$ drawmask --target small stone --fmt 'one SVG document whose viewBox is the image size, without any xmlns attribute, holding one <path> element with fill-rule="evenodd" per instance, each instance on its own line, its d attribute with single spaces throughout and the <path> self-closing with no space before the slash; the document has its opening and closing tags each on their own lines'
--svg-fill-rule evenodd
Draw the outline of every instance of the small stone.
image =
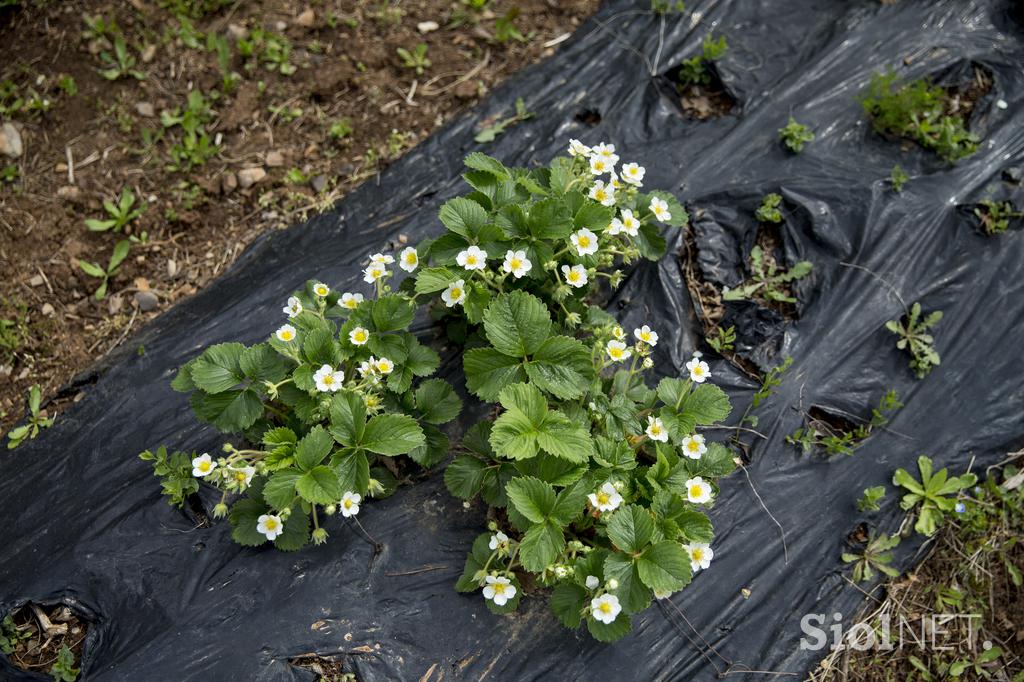
<svg viewBox="0 0 1024 682">
<path fill-rule="evenodd" d="M 221 176 L 220 187 L 221 193 L 226 195 L 231 193 L 238 187 L 239 183 L 237 176 L 233 172 L 229 172 Z"/>
<path fill-rule="evenodd" d="M 327 184 L 327 177 L 322 174 L 315 176 L 311 178 L 310 183 L 311 188 L 318 194 L 322 192 L 325 188 Z"/>
<path fill-rule="evenodd" d="M 119 294 L 109 297 L 107 300 L 108 313 L 111 315 L 115 315 L 123 309 L 124 298 Z"/>
<path fill-rule="evenodd" d="M 230 23 L 227 28 L 228 33 L 234 42 L 246 39 L 249 37 L 249 30 L 242 26 L 234 23 Z"/>
<path fill-rule="evenodd" d="M 38 287 L 44 285 L 44 279 L 42 275 L 34 275 L 29 281 L 30 286 L 34 287 Z"/>
<path fill-rule="evenodd" d="M 283 33 L 287 28 L 287 24 L 284 20 L 280 20 L 275 23 L 275 31 Z"/>
<path fill-rule="evenodd" d="M 174 259 L 168 259 L 166 266 L 167 277 L 172 279 L 177 276 L 179 271 L 179 267 Z"/>
<path fill-rule="evenodd" d="M 134 294 L 134 299 L 139 308 L 143 312 L 148 312 L 154 310 L 158 305 L 159 301 L 156 295 L 151 291 L 139 291 Z"/>
<path fill-rule="evenodd" d="M 248 188 L 259 182 L 266 177 L 266 171 L 260 167 L 244 168 L 238 172 L 238 185 L 244 189 Z"/>
<path fill-rule="evenodd" d="M 57 189 L 57 195 L 60 199 L 71 202 L 77 202 L 81 197 L 81 191 L 79 187 L 72 185 L 65 185 Z"/>
<path fill-rule="evenodd" d="M 48 317 L 53 315 L 55 312 L 54 306 L 47 302 L 41 307 L 41 311 L 43 315 Z"/>
<path fill-rule="evenodd" d="M 267 153 L 265 161 L 267 166 L 272 167 L 282 167 L 285 163 L 284 154 L 276 150 Z"/>
<path fill-rule="evenodd" d="M 996 103 L 997 108 L 1004 110 L 1008 108 L 1008 104 L 1005 100 L 1001 99 L 999 99 Z"/>
<path fill-rule="evenodd" d="M 435 31 L 439 29 L 439 24 L 434 21 L 425 21 L 417 24 L 417 29 L 420 33 L 424 34 Z"/>
<path fill-rule="evenodd" d="M 149 118 L 155 116 L 155 108 L 153 104 L 149 102 L 140 102 L 136 104 L 136 109 L 139 115 L 145 117 Z"/>
<path fill-rule="evenodd" d="M 140 55 L 143 62 L 148 63 L 152 62 L 155 57 L 157 49 L 156 45 L 150 44 L 145 47 L 142 51 Z"/>
<path fill-rule="evenodd" d="M 295 23 L 303 27 L 309 28 L 314 26 L 315 22 L 315 13 L 313 9 L 309 8 L 298 15 L 295 20 Z"/>
<path fill-rule="evenodd" d="M 452 90 L 455 96 L 461 99 L 470 99 L 476 97 L 478 93 L 478 87 L 476 83 L 468 80 L 460 83 Z"/>
<path fill-rule="evenodd" d="M 4 123 L 0 130 L 0 155 L 5 155 L 11 158 L 17 158 L 21 156 L 23 152 L 23 145 L 21 136 L 19 130 L 11 123 Z"/>
</svg>

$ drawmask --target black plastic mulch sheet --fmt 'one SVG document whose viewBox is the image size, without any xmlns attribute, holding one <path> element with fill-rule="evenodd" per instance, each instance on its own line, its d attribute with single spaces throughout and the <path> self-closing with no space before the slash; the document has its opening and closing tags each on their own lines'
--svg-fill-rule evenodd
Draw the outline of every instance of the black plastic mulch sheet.
<svg viewBox="0 0 1024 682">
<path fill-rule="evenodd" d="M 4 521 L 0 613 L 27 601 L 68 601 L 93 622 L 83 662 L 84 678 L 92 680 L 313 679 L 287 662 L 299 654 L 344 655 L 361 680 L 706 679 L 727 668 L 805 672 L 825 653 L 799 649 L 802 614 L 842 612 L 849 626 L 862 596 L 841 576 L 843 539 L 861 519 L 853 504 L 866 486 L 888 483 L 894 469 L 926 452 L 958 474 L 972 461 L 979 472 L 1022 443 L 1024 406 L 1020 333 L 1024 328 L 1024 241 L 1019 231 L 985 237 L 964 207 L 990 195 L 1024 204 L 1024 190 L 1002 178 L 1019 178 L 1024 151 L 1024 47 L 1020 3 L 904 0 L 888 7 L 872 0 L 734 1 L 697 3 L 693 15 L 659 18 L 622 2 L 608 5 L 551 59 L 513 78 L 474 113 L 430 138 L 326 215 L 259 240 L 223 278 L 157 320 L 82 380 L 86 397 L 36 440 L 1 456 L 0 507 Z M 362 290 L 360 260 L 404 234 L 414 240 L 438 234 L 437 207 L 464 188 L 458 176 L 478 121 L 510 109 L 520 95 L 537 118 L 511 129 L 484 150 L 510 165 L 545 163 L 572 137 L 615 142 L 623 158 L 646 165 L 648 186 L 674 190 L 694 212 L 703 273 L 732 285 L 757 227 L 752 214 L 763 194 L 778 190 L 785 198 L 784 248 L 788 258 L 814 261 L 811 279 L 801 285 L 801 318 L 784 327 L 776 357 L 795 358 L 779 392 L 762 408 L 748 475 L 786 536 L 761 506 L 742 470 L 726 479 L 713 513 L 716 560 L 687 589 L 636 618 L 634 634 L 611 646 L 561 628 L 541 599 L 527 599 L 514 617 L 493 617 L 480 595 L 460 596 L 452 588 L 474 536 L 483 530 L 483 507 L 466 508 L 446 492 L 439 472 L 383 501 L 368 503 L 359 518 L 385 549 L 379 554 L 339 518 L 331 520 L 329 544 L 292 554 L 234 546 L 226 521 L 204 529 L 165 502 L 140 450 L 157 445 L 214 450 L 221 437 L 196 424 L 185 399 L 168 387 L 175 369 L 209 344 L 236 339 L 255 343 L 276 328 L 285 296 L 313 276 L 341 289 Z M 894 67 L 904 76 L 958 77 L 974 61 L 994 74 L 994 91 L 979 104 L 972 125 L 986 137 L 977 153 L 954 167 L 873 134 L 855 99 L 874 72 Z M 628 327 L 648 321 L 659 333 L 658 370 L 677 375 L 701 336 L 677 257 L 636 267 L 610 307 Z M 804 456 L 783 442 L 811 405 L 863 414 L 888 387 L 898 390 L 906 405 L 851 458 Z M 717 69 L 739 104 L 731 115 L 707 122 L 687 121 L 662 75 L 695 51 L 711 27 L 730 42 Z M 895 297 L 872 277 L 839 262 L 857 263 L 888 279 L 906 301 L 946 311 L 936 337 L 943 364 L 922 382 L 914 379 L 883 323 L 903 313 Z M 783 151 L 776 133 L 791 113 L 818 133 L 801 156 Z M 752 395 L 752 382 L 722 360 L 712 370 L 741 413 Z M 891 487 L 882 512 L 870 519 L 891 530 L 901 516 Z M 901 195 L 891 191 L 884 179 L 898 162 L 912 178 Z M 461 386 L 460 359 L 449 349 L 443 371 Z M 715 655 L 685 626 L 675 606 L 721 656 Z M 483 414 L 478 405 L 464 411 L 459 430 Z M 19 679 L 1 658 L 0 677 Z"/>
</svg>

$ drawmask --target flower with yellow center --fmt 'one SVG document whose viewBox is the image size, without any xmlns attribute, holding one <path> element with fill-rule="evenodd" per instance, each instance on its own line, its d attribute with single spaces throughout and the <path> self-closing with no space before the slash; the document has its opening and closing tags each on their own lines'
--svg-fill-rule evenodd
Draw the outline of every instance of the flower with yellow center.
<svg viewBox="0 0 1024 682">
<path fill-rule="evenodd" d="M 616 340 L 609 340 L 606 346 L 606 352 L 613 362 L 619 362 L 627 360 L 631 356 L 632 352 L 624 342 Z"/>
<path fill-rule="evenodd" d="M 602 180 L 597 180 L 591 188 L 588 195 L 592 199 L 605 206 L 611 206 L 615 204 L 615 190 L 613 186 L 607 185 Z"/>
<path fill-rule="evenodd" d="M 369 394 L 364 397 L 364 404 L 368 410 L 374 410 L 380 406 L 381 402 L 380 398 L 377 395 Z"/>
<path fill-rule="evenodd" d="M 570 237 L 570 241 L 577 250 L 579 255 L 582 256 L 593 254 L 598 250 L 599 245 L 597 236 L 591 231 L 585 228 L 573 233 Z"/>
<path fill-rule="evenodd" d="M 381 263 L 371 263 L 364 271 L 364 281 L 371 284 L 376 282 L 389 276 L 390 274 L 386 269 L 385 265 Z"/>
<path fill-rule="evenodd" d="M 688 501 L 695 504 L 704 504 L 712 500 L 712 489 L 710 484 L 699 476 L 686 481 L 685 486 Z"/>
<path fill-rule="evenodd" d="M 623 165 L 621 171 L 623 179 L 627 182 L 637 187 L 641 187 L 645 172 L 644 167 L 640 166 L 636 163 L 628 163 Z"/>
<path fill-rule="evenodd" d="M 591 156 L 596 156 L 605 160 L 612 165 L 616 164 L 620 158 L 615 153 L 616 149 L 614 145 L 605 143 L 602 142 L 594 146 L 591 152 Z"/>
<path fill-rule="evenodd" d="M 668 442 L 668 433 L 664 426 L 661 419 L 657 417 L 648 416 L 648 424 L 645 431 L 646 435 L 652 440 L 662 442 Z"/>
<path fill-rule="evenodd" d="M 318 391 L 323 392 L 336 392 L 342 388 L 344 380 L 344 372 L 341 370 L 334 370 L 329 364 L 324 364 L 313 376 L 315 385 Z"/>
<path fill-rule="evenodd" d="M 588 494 L 588 499 L 592 507 L 600 512 L 606 512 L 615 510 L 622 503 L 623 499 L 621 495 L 611 482 L 606 482 L 594 493 Z"/>
<path fill-rule="evenodd" d="M 638 236 L 640 226 L 640 222 L 634 215 L 631 209 L 624 209 L 621 213 L 621 218 L 622 232 L 631 237 L 635 237 Z"/>
<path fill-rule="evenodd" d="M 517 592 L 516 588 L 507 577 L 501 576 L 494 576 L 488 575 L 485 579 L 485 586 L 483 590 L 483 595 L 485 599 L 493 601 L 496 606 L 503 606 L 510 600 L 514 598 Z"/>
<path fill-rule="evenodd" d="M 360 510 L 361 495 L 350 491 L 345 492 L 339 505 L 340 510 L 343 517 L 352 517 L 358 514 Z"/>
<path fill-rule="evenodd" d="M 569 144 L 568 153 L 573 157 L 579 156 L 588 157 L 591 153 L 591 149 L 582 143 L 577 139 L 570 139 Z"/>
<path fill-rule="evenodd" d="M 278 340 L 287 343 L 293 341 L 296 337 L 296 328 L 289 324 L 285 324 L 276 331 L 275 335 Z"/>
<path fill-rule="evenodd" d="M 358 308 L 359 304 L 365 299 L 361 293 L 344 293 L 340 300 L 342 306 L 351 310 Z"/>
<path fill-rule="evenodd" d="M 297 297 L 293 296 L 288 298 L 287 305 L 283 308 L 283 312 L 287 314 L 289 318 L 293 318 L 301 313 L 303 309 L 301 302 Z"/>
<path fill-rule="evenodd" d="M 711 375 L 709 365 L 697 357 L 695 357 L 686 363 L 686 368 L 690 373 L 691 380 L 697 383 L 702 383 L 708 379 Z"/>
<path fill-rule="evenodd" d="M 446 290 L 442 292 L 441 297 L 447 307 L 451 308 L 458 304 L 462 304 L 466 297 L 465 286 L 465 282 L 462 278 L 448 285 Z"/>
<path fill-rule="evenodd" d="M 532 262 L 528 259 L 525 250 L 507 250 L 502 267 L 504 272 L 512 274 L 517 279 L 526 275 L 532 268 Z"/>
<path fill-rule="evenodd" d="M 578 288 L 585 286 L 588 282 L 588 278 L 586 268 L 582 265 L 578 264 L 571 267 L 568 265 L 562 265 L 561 268 L 566 283 L 573 287 Z"/>
<path fill-rule="evenodd" d="M 258 517 L 257 524 L 257 531 L 265 536 L 267 540 L 274 541 L 283 531 L 283 523 L 279 515 L 264 514 Z"/>
<path fill-rule="evenodd" d="M 488 546 L 491 551 L 499 551 L 503 553 L 508 553 L 510 545 L 509 537 L 501 531 L 497 531 L 494 535 L 491 536 Z"/>
<path fill-rule="evenodd" d="M 231 467 L 230 471 L 235 483 L 241 486 L 248 486 L 251 482 L 256 470 L 253 466 L 247 466 L 249 465 L 239 468 Z"/>
<path fill-rule="evenodd" d="M 656 197 L 652 197 L 649 208 L 657 219 L 662 222 L 666 222 L 670 220 L 672 216 L 668 209 L 668 204 L 666 201 Z"/>
<path fill-rule="evenodd" d="M 352 344 L 360 346 L 366 344 L 370 338 L 370 334 L 368 330 L 362 327 L 356 327 L 349 332 L 349 340 Z"/>
<path fill-rule="evenodd" d="M 210 455 L 205 453 L 192 459 L 192 472 L 194 477 L 203 478 L 210 474 L 217 467 L 217 463 L 213 461 Z"/>
<path fill-rule="evenodd" d="M 643 325 L 643 326 L 634 330 L 634 336 L 640 341 L 650 346 L 656 346 L 659 338 L 657 333 L 651 330 L 651 328 L 647 325 Z"/>
<path fill-rule="evenodd" d="M 467 270 L 481 270 L 485 269 L 487 256 L 486 252 L 477 246 L 473 245 L 458 253 L 456 257 L 457 264 Z"/>
<path fill-rule="evenodd" d="M 389 359 L 385 357 L 378 358 L 374 364 L 375 369 L 382 375 L 389 375 L 394 369 L 394 363 Z"/>
<path fill-rule="evenodd" d="M 386 266 L 394 263 L 394 257 L 390 255 L 385 255 L 381 253 L 376 253 L 370 256 L 370 263 L 375 264 Z"/>
<path fill-rule="evenodd" d="M 592 618 L 600 622 L 606 624 L 611 624 L 616 618 L 622 610 L 617 596 L 607 593 L 593 599 L 590 605 Z"/>
<path fill-rule="evenodd" d="M 609 163 L 607 159 L 601 156 L 595 155 L 590 157 L 590 170 L 593 175 L 601 175 L 612 170 L 613 165 Z"/>
<path fill-rule="evenodd" d="M 404 248 L 400 255 L 399 265 L 405 272 L 413 272 L 419 265 L 418 253 L 416 248 L 411 246 Z"/>
<path fill-rule="evenodd" d="M 615 326 L 612 330 L 612 334 L 615 339 L 620 340 L 624 340 L 626 336 L 624 329 L 620 326 Z"/>
<path fill-rule="evenodd" d="M 328 286 L 320 282 L 318 282 L 313 285 L 313 292 L 319 297 L 324 298 L 331 292 Z"/>
<path fill-rule="evenodd" d="M 691 568 L 693 573 L 708 568 L 714 556 L 714 552 L 707 543 L 691 543 L 689 544 L 684 544 L 683 548 L 689 556 L 691 561 Z"/>
<path fill-rule="evenodd" d="M 704 436 L 697 434 L 693 434 L 684 438 L 682 442 L 682 448 L 684 455 L 692 459 L 698 459 L 707 452 L 707 448 Z"/>
</svg>

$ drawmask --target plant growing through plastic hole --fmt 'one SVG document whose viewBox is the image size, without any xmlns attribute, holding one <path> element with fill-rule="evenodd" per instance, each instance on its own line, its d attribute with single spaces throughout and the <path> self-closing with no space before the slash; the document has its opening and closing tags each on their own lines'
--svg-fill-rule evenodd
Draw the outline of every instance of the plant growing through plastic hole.
<svg viewBox="0 0 1024 682">
<path fill-rule="evenodd" d="M 917 512 L 917 519 L 914 527 L 917 532 L 929 537 L 933 535 L 948 512 L 954 511 L 958 502 L 954 496 L 962 490 L 974 486 L 977 482 L 977 476 L 971 473 L 966 473 L 958 477 L 950 477 L 946 468 L 934 472 L 932 459 L 921 455 L 918 459 L 918 467 L 921 477 L 920 481 L 916 479 L 904 469 L 898 469 L 893 476 L 893 483 L 908 491 L 901 500 L 901 509 Z"/>
<path fill-rule="evenodd" d="M 785 146 L 791 151 L 795 153 L 801 153 L 806 143 L 814 140 L 815 135 L 808 126 L 799 123 L 790 115 L 787 125 L 779 129 L 780 138 Z"/>
<path fill-rule="evenodd" d="M 892 169 L 890 175 L 890 183 L 894 191 L 898 193 L 902 192 L 904 185 L 909 179 L 909 177 L 903 169 L 897 164 Z"/>
<path fill-rule="evenodd" d="M 39 385 L 34 385 L 29 389 L 28 406 L 29 412 L 26 423 L 11 429 L 8 433 L 7 449 L 15 449 L 26 440 L 30 440 L 36 438 L 41 430 L 52 426 L 54 419 L 42 416 L 40 407 L 41 401 L 41 391 Z"/>
<path fill-rule="evenodd" d="M 152 463 L 171 502 L 180 506 L 194 489 L 189 476 L 218 488 L 222 494 L 213 516 L 229 516 L 235 542 L 252 547 L 270 541 L 280 550 L 297 550 L 311 540 L 319 545 L 328 538 L 321 520 L 339 511 L 345 518 L 355 517 L 365 496 L 380 497 L 392 493 L 397 484 L 391 459 L 404 454 L 423 467 L 434 466 L 448 454 L 448 437 L 437 427 L 457 417 L 462 404 L 450 385 L 439 379 L 420 380 L 435 372 L 440 357 L 407 331 L 415 312 L 415 298 L 390 286 L 396 257 L 378 253 L 370 257 L 363 277 L 374 293 L 333 292 L 326 284 L 311 281 L 284 306 L 285 322 L 265 341 L 247 348 L 238 342 L 213 345 L 181 367 L 171 387 L 190 394 L 190 403 L 198 419 L 238 438 L 224 444 L 220 456 L 146 451 L 139 456 Z M 398 267 L 410 272 L 419 264 L 415 249 L 404 250 Z"/>
<path fill-rule="evenodd" d="M 779 224 L 784 220 L 781 212 L 782 196 L 776 193 L 770 193 L 763 198 L 762 202 L 755 213 L 758 220 L 765 223 Z"/>
<path fill-rule="evenodd" d="M 720 354 L 734 350 L 734 346 L 737 336 L 736 331 L 734 326 L 729 326 L 728 328 L 716 327 L 713 333 L 706 338 L 706 341 L 711 348 Z"/>
<path fill-rule="evenodd" d="M 700 54 L 682 61 L 677 76 L 679 82 L 682 86 L 699 85 L 708 85 L 711 81 L 711 74 L 710 67 L 713 62 L 721 57 L 726 53 L 728 46 L 725 37 L 721 36 L 716 40 L 709 34 L 703 40 Z"/>
<path fill-rule="evenodd" d="M 799 261 L 787 270 L 780 270 L 773 258 L 766 258 L 763 250 L 759 245 L 755 245 L 750 252 L 750 261 L 751 278 L 746 282 L 732 289 L 727 288 L 722 290 L 722 299 L 726 301 L 745 300 L 757 295 L 774 302 L 796 304 L 796 299 L 786 293 L 785 286 L 810 274 L 814 265 L 808 261 Z"/>
<path fill-rule="evenodd" d="M 522 98 L 517 98 L 515 105 L 516 111 L 514 115 L 499 120 L 483 128 L 475 135 L 474 140 L 479 143 L 484 143 L 493 141 L 496 137 L 504 133 L 507 128 L 520 122 L 528 120 L 534 117 L 534 113 L 526 110 L 524 102 Z"/>
<path fill-rule="evenodd" d="M 481 497 L 501 519 L 475 541 L 456 589 L 482 593 L 490 609 L 501 614 L 517 608 L 527 583 L 553 588 L 549 602 L 558 619 L 570 629 L 585 623 L 592 636 L 607 642 L 629 633 L 632 615 L 690 583 L 693 572 L 710 566 L 712 529 L 702 510 L 713 501 L 717 479 L 735 468 L 731 452 L 721 444 L 707 442 L 697 428 L 722 421 L 731 409 L 725 393 L 707 381 L 711 370 L 698 356 L 688 361 L 686 378 L 669 377 L 649 387 L 643 375 L 653 367 L 658 334 L 645 324 L 628 333 L 594 303 L 605 278 L 614 289 L 623 278 L 618 266 L 641 257 L 657 259 L 666 248 L 658 223 L 682 226 L 688 218 L 676 199 L 665 192 L 642 193 L 644 169 L 633 162 L 618 166 L 619 157 L 613 145 L 586 146 L 573 139 L 569 157 L 556 158 L 546 169 L 512 169 L 478 152 L 467 157 L 466 179 L 476 191 L 444 203 L 439 215 L 448 232 L 424 247 L 431 264 L 416 276 L 415 291 L 435 297 L 435 316 L 462 330 L 461 337 L 476 339 L 463 358 L 468 390 L 478 397 L 501 407 L 497 416 L 474 425 L 463 438 L 460 453 L 444 473 L 449 491 L 465 500 Z"/>
<path fill-rule="evenodd" d="M 106 296 L 110 280 L 117 272 L 121 264 L 130 252 L 131 243 L 128 239 L 118 241 L 112 252 L 106 269 L 95 262 L 82 260 L 78 261 L 80 269 L 89 276 L 100 280 L 100 283 L 94 293 L 95 300 L 101 300 Z"/>
<path fill-rule="evenodd" d="M 787 443 L 800 446 L 805 455 L 817 449 L 824 451 L 826 455 L 852 455 L 857 447 L 870 435 L 873 430 L 886 425 L 890 419 L 887 414 L 901 407 L 897 393 L 890 389 L 882 397 L 872 411 L 870 418 L 848 430 L 836 427 L 823 419 L 815 419 L 806 414 L 806 425 L 799 428 L 785 438 Z"/>
<path fill-rule="evenodd" d="M 96 219 L 88 219 L 84 222 L 90 231 L 111 231 L 120 232 L 134 220 L 145 213 L 146 207 L 144 203 L 136 206 L 136 197 L 130 188 L 124 187 L 121 192 L 116 204 L 108 199 L 103 202 L 104 209 L 111 218 L 102 220 Z"/>
<path fill-rule="evenodd" d="M 853 571 L 853 581 L 858 582 L 870 581 L 877 571 L 891 577 L 899 576 L 899 571 L 890 565 L 893 558 L 891 550 L 899 544 L 900 540 L 899 534 L 888 535 L 884 534 L 876 534 L 872 530 L 862 553 L 844 553 L 840 556 L 844 562 L 854 564 Z"/>
<path fill-rule="evenodd" d="M 864 489 L 862 496 L 857 500 L 857 508 L 862 512 L 872 512 L 881 510 L 879 503 L 885 496 L 886 492 L 884 486 L 875 486 Z"/>
<path fill-rule="evenodd" d="M 50 676 L 57 682 L 75 682 L 80 672 L 79 668 L 74 667 L 75 659 L 73 651 L 66 644 L 62 644 L 57 656 L 49 671 Z"/>
<path fill-rule="evenodd" d="M 757 409 L 773 395 L 776 389 L 781 385 L 783 376 L 790 368 L 794 359 L 788 355 L 779 365 L 771 368 L 766 372 L 758 389 L 754 394 L 738 423 L 739 427 L 748 424 L 752 427 L 756 427 L 759 421 L 757 415 L 751 415 L 752 410 Z M 739 431 L 738 429 L 733 439 L 738 442 Z"/>
<path fill-rule="evenodd" d="M 19 630 L 11 614 L 7 614 L 0 623 L 0 652 L 9 656 L 14 652 L 19 642 L 32 638 L 32 633 L 29 629 Z"/>
<path fill-rule="evenodd" d="M 903 84 L 897 84 L 897 75 L 891 71 L 884 74 L 874 74 L 867 92 L 861 99 L 862 106 L 872 121 L 874 129 L 879 132 L 908 138 L 917 142 L 923 147 L 936 153 L 951 164 L 977 151 L 979 138 L 966 129 L 966 123 L 961 116 L 953 116 L 946 113 L 946 103 L 949 97 L 945 89 L 923 79 Z"/>
<path fill-rule="evenodd" d="M 414 70 L 417 75 L 422 75 L 426 69 L 432 65 L 431 61 L 427 56 L 428 45 L 422 42 L 416 45 L 411 51 L 403 47 L 397 47 L 396 51 L 402 61 L 402 65 L 406 68 Z"/>
<path fill-rule="evenodd" d="M 929 332 L 943 317 L 943 311 L 935 311 L 923 316 L 920 303 L 915 302 L 908 311 L 905 320 L 889 320 L 885 325 L 888 330 L 899 337 L 896 344 L 897 349 L 908 351 L 911 356 L 910 367 L 919 379 L 923 378 L 936 366 L 940 365 L 940 357 L 934 346 L 934 336 Z"/>
<path fill-rule="evenodd" d="M 982 227 L 987 234 L 994 235 L 1007 231 L 1011 220 L 1024 217 L 1024 211 L 1017 211 L 1011 201 L 996 202 L 990 199 L 980 201 L 978 206 L 974 208 L 974 214 L 979 220 Z"/>
</svg>

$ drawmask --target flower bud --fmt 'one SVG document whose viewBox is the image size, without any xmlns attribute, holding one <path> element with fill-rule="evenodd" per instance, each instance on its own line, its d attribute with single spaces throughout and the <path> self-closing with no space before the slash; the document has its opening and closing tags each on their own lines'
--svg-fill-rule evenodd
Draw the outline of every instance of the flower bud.
<svg viewBox="0 0 1024 682">
<path fill-rule="evenodd" d="M 624 276 L 621 271 L 615 271 L 611 276 L 609 280 L 610 286 L 614 289 L 619 287 L 622 281 Z"/>
<path fill-rule="evenodd" d="M 617 490 L 615 491 L 621 491 L 624 487 L 624 483 L 620 480 L 618 480 L 613 483 L 613 487 Z"/>
<path fill-rule="evenodd" d="M 214 518 L 218 519 L 223 518 L 227 515 L 228 511 L 228 506 L 223 502 L 215 505 L 213 512 Z"/>
<path fill-rule="evenodd" d="M 368 487 L 368 492 L 370 496 L 375 497 L 385 494 L 385 488 L 379 480 L 370 477 Z"/>
<path fill-rule="evenodd" d="M 222 451 L 226 453 L 230 453 L 234 450 L 234 446 L 230 443 L 224 443 L 222 446 Z M 202 453 L 205 454 L 209 454 L 207 453 Z"/>
<path fill-rule="evenodd" d="M 498 527 L 496 522 L 492 520 L 488 522 L 487 526 L 488 530 L 492 532 L 497 531 Z"/>
<path fill-rule="evenodd" d="M 613 590 L 617 589 L 619 587 L 619 583 L 616 579 L 612 578 L 607 581 L 607 585 L 608 589 Z"/>
<path fill-rule="evenodd" d="M 581 317 L 577 312 L 572 312 L 567 315 L 566 324 L 571 327 L 577 326 L 582 322 Z"/>
<path fill-rule="evenodd" d="M 558 267 L 558 263 L 555 261 L 549 261 L 544 264 L 544 269 L 547 270 L 556 270 Z"/>
<path fill-rule="evenodd" d="M 290 517 L 291 513 L 291 508 L 286 508 L 281 510 L 278 514 L 283 521 L 285 521 Z"/>
<path fill-rule="evenodd" d="M 329 516 L 334 515 L 337 511 L 337 505 L 333 504 L 329 504 L 324 509 L 324 513 Z"/>
<path fill-rule="evenodd" d="M 315 545 L 320 545 L 327 541 L 328 535 L 327 531 L 323 528 L 315 528 L 312 533 L 312 539 Z"/>
<path fill-rule="evenodd" d="M 644 369 L 651 369 L 653 366 L 653 359 L 650 357 L 646 357 L 643 361 L 642 365 Z"/>
</svg>

